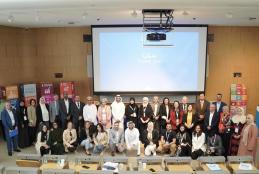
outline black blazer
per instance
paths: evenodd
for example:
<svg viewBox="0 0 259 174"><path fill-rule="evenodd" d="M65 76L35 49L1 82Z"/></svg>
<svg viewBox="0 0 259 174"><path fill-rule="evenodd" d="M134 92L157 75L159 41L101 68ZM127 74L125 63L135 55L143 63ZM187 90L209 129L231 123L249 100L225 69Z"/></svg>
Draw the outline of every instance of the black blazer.
<svg viewBox="0 0 259 174"><path fill-rule="evenodd" d="M195 105L196 113L199 115L203 115L207 112L209 111L209 107L210 103L206 100L204 100L203 107L201 107L200 100L198 100Z"/></svg>
<svg viewBox="0 0 259 174"><path fill-rule="evenodd" d="M42 113L40 105L37 105L36 108L37 123L39 125L40 122L43 122ZM49 105L47 104L45 104L48 111L49 111Z"/></svg>
<svg viewBox="0 0 259 174"><path fill-rule="evenodd" d="M195 126L197 116L196 112L194 112L196 113L192 112L192 122ZM184 125L187 121L187 117L188 113L187 113L183 115L182 122Z"/></svg>
<svg viewBox="0 0 259 174"><path fill-rule="evenodd" d="M158 131L154 129L152 132L152 142L157 145L158 148L159 135ZM147 137L148 133L148 131L146 130L144 130L143 135L143 141L145 149L146 148L148 144L149 146L150 142Z"/></svg>
<svg viewBox="0 0 259 174"><path fill-rule="evenodd" d="M72 117L72 122L73 120L74 125L78 125L77 124L79 117L79 116L83 116L83 107L86 105L82 102L80 102L80 107L79 109L75 102L72 103L71 113Z"/></svg>
<svg viewBox="0 0 259 174"><path fill-rule="evenodd" d="M227 103L221 102L219 109L217 112L219 114L223 111L223 107L227 105L225 104ZM215 103L216 109L217 111L217 102L213 102L214 105Z"/></svg>
<svg viewBox="0 0 259 174"><path fill-rule="evenodd" d="M68 99L69 105L69 110L67 114L67 111L64 99L63 99L59 101L59 111L61 119L64 120L69 116L71 116L71 112L73 105L72 107L73 103L71 99Z"/></svg>
<svg viewBox="0 0 259 174"><path fill-rule="evenodd" d="M211 128L210 132L217 133L218 131L219 117L216 111L215 111L213 115L213 117L211 123ZM208 125L209 127L209 122L210 112L206 112L205 114L204 125L204 129L207 134L209 130L207 130Z"/></svg>
<svg viewBox="0 0 259 174"><path fill-rule="evenodd" d="M80 144L83 140L84 140L88 138L87 134L86 133L85 128L81 130L80 131L79 139L78 140ZM94 135L96 132L96 127L93 125L92 124L89 128L89 135L91 139L92 139Z"/></svg>
<svg viewBox="0 0 259 174"><path fill-rule="evenodd" d="M149 118L151 121L153 117L153 112L152 108L150 104L148 104L145 111L145 118L144 115L144 110L143 105L140 106L139 111L139 118L143 118L141 119L146 120ZM141 120L140 123L142 123Z"/></svg>

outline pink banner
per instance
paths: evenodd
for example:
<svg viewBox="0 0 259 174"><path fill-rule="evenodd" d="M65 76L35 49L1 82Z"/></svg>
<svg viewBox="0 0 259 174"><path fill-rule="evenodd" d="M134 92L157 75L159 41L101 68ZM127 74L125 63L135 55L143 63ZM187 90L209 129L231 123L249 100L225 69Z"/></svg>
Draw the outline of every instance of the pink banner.
<svg viewBox="0 0 259 174"><path fill-rule="evenodd" d="M44 97L47 104L52 103L50 102L54 101L54 87L52 83L42 83L41 86L41 96L42 96Z"/></svg>

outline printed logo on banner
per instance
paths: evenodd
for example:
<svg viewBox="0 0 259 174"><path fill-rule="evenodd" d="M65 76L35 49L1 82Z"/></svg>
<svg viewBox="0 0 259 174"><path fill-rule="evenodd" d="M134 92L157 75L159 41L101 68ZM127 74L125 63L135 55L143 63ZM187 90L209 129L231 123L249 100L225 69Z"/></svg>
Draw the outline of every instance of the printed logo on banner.
<svg viewBox="0 0 259 174"><path fill-rule="evenodd" d="M75 94L74 87L74 83L72 82L63 82L61 83L60 84L60 95L62 99L65 92L66 93L67 93L69 98L73 98Z"/></svg>
<svg viewBox="0 0 259 174"><path fill-rule="evenodd" d="M15 99L19 98L18 93L18 86L7 86L6 89L6 96L7 100L14 99Z"/></svg>

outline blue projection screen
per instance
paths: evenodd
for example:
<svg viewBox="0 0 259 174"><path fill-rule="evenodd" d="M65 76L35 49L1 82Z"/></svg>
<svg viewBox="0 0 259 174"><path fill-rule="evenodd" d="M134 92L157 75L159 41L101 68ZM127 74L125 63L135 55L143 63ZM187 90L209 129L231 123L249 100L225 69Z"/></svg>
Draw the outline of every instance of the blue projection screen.
<svg viewBox="0 0 259 174"><path fill-rule="evenodd" d="M166 33L167 41L146 41L146 34L141 27L99 27L92 27L93 45L93 63L94 85L94 92L199 92L204 91L205 81L206 52L207 34L207 27L174 27L174 31Z"/></svg>

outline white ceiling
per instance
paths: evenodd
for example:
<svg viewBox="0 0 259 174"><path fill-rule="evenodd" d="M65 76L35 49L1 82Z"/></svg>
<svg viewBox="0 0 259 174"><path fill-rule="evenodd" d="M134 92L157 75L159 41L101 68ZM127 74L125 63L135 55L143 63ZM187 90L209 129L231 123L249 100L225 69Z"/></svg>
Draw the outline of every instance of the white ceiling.
<svg viewBox="0 0 259 174"><path fill-rule="evenodd" d="M52 27L75 26L84 26L96 24L142 24L142 17L141 10L150 8L157 9L175 9L174 15L176 24L198 24L221 25L254 26L259 26L259 0L0 0L0 25L8 26L27 27ZM134 17L131 14L133 10L137 11L138 15ZM188 15L183 15L183 11L187 11ZM255 17L255 20L249 20L250 17ZM8 22L8 18L12 18L12 22ZM70 22L74 22L74 24L67 24Z"/></svg>

